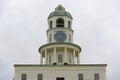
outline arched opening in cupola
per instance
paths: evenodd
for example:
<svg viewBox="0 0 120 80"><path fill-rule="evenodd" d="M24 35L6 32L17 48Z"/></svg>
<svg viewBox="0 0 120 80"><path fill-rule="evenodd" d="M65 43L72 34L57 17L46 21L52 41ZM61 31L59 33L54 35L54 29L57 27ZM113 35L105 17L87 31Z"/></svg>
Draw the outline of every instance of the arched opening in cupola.
<svg viewBox="0 0 120 80"><path fill-rule="evenodd" d="M68 28L72 27L71 26L71 24L69 20L68 22Z"/></svg>
<svg viewBox="0 0 120 80"><path fill-rule="evenodd" d="M59 17L56 21L56 27L64 27L64 19L60 18Z"/></svg>
<svg viewBox="0 0 120 80"><path fill-rule="evenodd" d="M52 28L52 21L50 21L50 28Z"/></svg>

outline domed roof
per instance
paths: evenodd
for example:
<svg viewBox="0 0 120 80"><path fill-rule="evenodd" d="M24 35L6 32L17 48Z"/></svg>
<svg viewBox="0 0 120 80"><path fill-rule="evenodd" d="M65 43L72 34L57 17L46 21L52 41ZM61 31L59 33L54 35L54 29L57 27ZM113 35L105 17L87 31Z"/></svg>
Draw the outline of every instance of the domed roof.
<svg viewBox="0 0 120 80"><path fill-rule="evenodd" d="M72 20L72 17L70 13L66 11L65 10L64 6L63 8L62 5L57 5L59 6L55 8L55 11L51 12L49 16L47 17L49 18L55 16L66 16L71 18Z"/></svg>

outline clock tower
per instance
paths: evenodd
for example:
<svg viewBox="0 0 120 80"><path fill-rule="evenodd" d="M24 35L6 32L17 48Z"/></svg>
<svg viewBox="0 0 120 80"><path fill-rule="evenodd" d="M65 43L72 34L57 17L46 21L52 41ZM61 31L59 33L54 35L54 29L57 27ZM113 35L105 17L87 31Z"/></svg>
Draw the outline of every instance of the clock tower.
<svg viewBox="0 0 120 80"><path fill-rule="evenodd" d="M80 46L79 46L75 44L73 44L73 38L72 21L72 17L70 13L66 11L64 7L61 6L63 5L57 5L59 6L55 8L55 11L51 12L49 16L48 17L48 27L49 25L47 32L47 44L44 45L39 48L39 51L41 55L41 64L43 64L43 59L45 59L44 65L45 64L61 65L64 64L77 64L75 63L79 64L80 63L79 60L79 55L81 51L81 50Z"/></svg>
<svg viewBox="0 0 120 80"><path fill-rule="evenodd" d="M40 58L40 64L16 64L14 65L15 69L15 73L14 80L106 80L106 68L107 64L81 64L80 61L80 57L81 47L73 43L73 34L72 23L72 19L73 19L70 13L65 10L65 8L60 5L58 5L55 9L55 11L51 12L48 17L48 22L47 39L47 43L43 45L39 48Z"/></svg>

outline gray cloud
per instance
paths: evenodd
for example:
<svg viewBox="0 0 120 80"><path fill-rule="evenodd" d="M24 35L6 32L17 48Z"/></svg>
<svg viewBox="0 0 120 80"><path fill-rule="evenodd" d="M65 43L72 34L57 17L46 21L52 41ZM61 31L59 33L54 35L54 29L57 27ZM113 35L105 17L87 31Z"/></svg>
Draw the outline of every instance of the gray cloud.
<svg viewBox="0 0 120 80"><path fill-rule="evenodd" d="M12 80L14 73L14 69L13 64L28 63L35 64L39 64L39 55L38 50L39 46L40 46L46 43L46 31L48 27L47 24L47 18L50 12L54 10L54 9L58 4L62 4L66 9L68 11L72 14L73 18L74 40L74 42L82 47L81 59L81 63L104 63L108 64L107 71L107 80L116 80L120 78L119 75L119 68L120 66L119 61L119 57L120 49L119 51L120 43L120 36L119 38L120 30L119 32L120 28L119 29L120 23L120 7L118 3L120 2L119 0L102 0L98 1L92 0L79 0L75 1L63 0L57 1L59 0L54 0L50 1L46 0L33 0L35 1L29 0L5 0L0 2L0 55L0 72L1 70L0 80Z"/></svg>

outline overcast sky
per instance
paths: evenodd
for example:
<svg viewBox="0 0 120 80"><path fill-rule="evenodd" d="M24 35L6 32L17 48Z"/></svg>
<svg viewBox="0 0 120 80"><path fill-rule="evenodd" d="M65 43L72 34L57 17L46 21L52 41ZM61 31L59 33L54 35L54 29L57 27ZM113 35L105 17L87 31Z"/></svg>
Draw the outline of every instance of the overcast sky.
<svg viewBox="0 0 120 80"><path fill-rule="evenodd" d="M106 70L107 76L107 80L119 80L120 78L120 0L0 0L0 80L12 80L14 75L14 64L38 64L40 63L40 59L38 49L42 45L47 43L46 32L48 28L47 18L50 13L51 12L60 4L64 6L66 9L66 11L70 12L73 18L73 23L72 28L74 31L74 43L75 43L82 47L81 57L80 60L81 64L106 64L108 65Z"/></svg>

